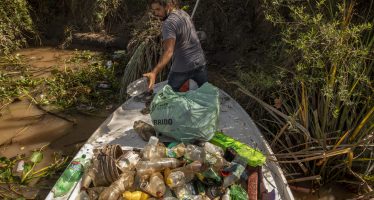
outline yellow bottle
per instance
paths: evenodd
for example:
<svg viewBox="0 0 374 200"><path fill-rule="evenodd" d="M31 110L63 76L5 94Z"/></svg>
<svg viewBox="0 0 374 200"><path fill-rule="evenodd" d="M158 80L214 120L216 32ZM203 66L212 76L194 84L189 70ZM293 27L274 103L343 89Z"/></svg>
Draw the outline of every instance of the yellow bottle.
<svg viewBox="0 0 374 200"><path fill-rule="evenodd" d="M147 200L150 196L148 194L141 191L137 191L131 192L127 191L123 193L123 196L124 200Z"/></svg>

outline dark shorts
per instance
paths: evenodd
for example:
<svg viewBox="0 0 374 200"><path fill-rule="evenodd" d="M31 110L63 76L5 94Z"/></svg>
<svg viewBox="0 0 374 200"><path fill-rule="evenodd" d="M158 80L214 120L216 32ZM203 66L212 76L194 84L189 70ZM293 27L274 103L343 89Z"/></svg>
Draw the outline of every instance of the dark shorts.
<svg viewBox="0 0 374 200"><path fill-rule="evenodd" d="M179 91L179 89L187 80L191 79L195 81L199 87L209 80L207 78L207 73L206 66L202 66L187 72L176 72L170 71L169 75L168 76L168 83L172 88L175 91Z"/></svg>

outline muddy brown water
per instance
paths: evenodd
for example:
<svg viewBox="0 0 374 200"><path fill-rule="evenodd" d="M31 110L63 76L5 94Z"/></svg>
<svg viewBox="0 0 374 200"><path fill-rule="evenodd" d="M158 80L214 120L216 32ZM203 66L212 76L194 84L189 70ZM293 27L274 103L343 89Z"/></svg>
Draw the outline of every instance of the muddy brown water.
<svg viewBox="0 0 374 200"><path fill-rule="evenodd" d="M43 151L44 157L41 163L36 166L35 171L48 165L52 162L54 153L58 152L72 157L113 110L100 110L98 115L90 115L78 113L64 114L62 113L50 114L31 103L26 99L22 99L14 102L5 107L0 110L0 156L13 157L19 154L30 155L32 151L40 148L46 146ZM57 68L62 69L75 66L70 65L66 65L66 61L74 55L75 50L61 50L51 47L44 47L42 48L34 48L24 49L15 53L22 56L30 67L30 71L34 77L45 77L49 76L52 70ZM41 185L47 189L40 191L46 194L53 185L57 175L52 180L42 181ZM94 54L99 54L99 52L94 52ZM63 118L70 119L68 121Z"/></svg>
<svg viewBox="0 0 374 200"><path fill-rule="evenodd" d="M62 118L47 113L31 103L24 99L19 101L14 102L0 111L0 156L12 157L18 154L30 154L31 151L42 147L48 145L44 151L44 159L35 169L39 169L49 164L52 160L54 152L60 152L66 155L74 155L85 142L93 133L113 110L104 110L100 111L100 116L95 116L77 113L63 116L75 122L75 124ZM50 75L51 70L57 66L60 69L71 66L65 65L65 61L75 54L73 50L61 50L51 47L44 47L42 48L34 48L24 49L16 53L25 57L30 66L34 76L42 77ZM295 199L302 200L312 200L316 199L329 200L337 200L350 198L354 195L339 185L331 185L323 188L317 193L313 194L307 194L299 192L294 192ZM58 175L49 180L44 180L37 184L45 188L41 191L41 198L46 195L57 179Z"/></svg>

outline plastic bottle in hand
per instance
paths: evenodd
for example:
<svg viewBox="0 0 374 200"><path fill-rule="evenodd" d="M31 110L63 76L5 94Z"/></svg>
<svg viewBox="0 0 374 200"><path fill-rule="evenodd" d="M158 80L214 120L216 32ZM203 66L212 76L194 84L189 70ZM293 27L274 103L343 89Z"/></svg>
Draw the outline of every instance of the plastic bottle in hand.
<svg viewBox="0 0 374 200"><path fill-rule="evenodd" d="M67 194L72 188L75 184L75 183L79 181L82 176L84 172L84 169L87 163L88 163L86 159L85 160L86 155L84 153L80 158L74 159L69 165L58 180L52 190L55 198L57 197L61 197Z"/></svg>
<svg viewBox="0 0 374 200"><path fill-rule="evenodd" d="M163 176L159 172L157 173L153 173L150 178L149 181L150 182L145 182L141 184L140 188L144 191L150 194L155 197L159 198L161 197L165 194L166 188L165 184L163 180Z"/></svg>
<svg viewBox="0 0 374 200"><path fill-rule="evenodd" d="M136 96L148 91L148 79L147 77L143 77L139 79L138 79L131 83L127 86L127 94L129 94L131 96Z"/></svg>

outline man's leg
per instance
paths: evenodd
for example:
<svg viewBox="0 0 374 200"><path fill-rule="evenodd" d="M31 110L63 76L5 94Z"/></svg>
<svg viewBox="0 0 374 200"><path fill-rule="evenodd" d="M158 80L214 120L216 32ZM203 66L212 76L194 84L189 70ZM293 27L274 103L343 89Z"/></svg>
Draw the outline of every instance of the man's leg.
<svg viewBox="0 0 374 200"><path fill-rule="evenodd" d="M174 91L178 92L181 86L190 78L189 76L189 72L174 72L170 71L168 77L168 83L172 88Z"/></svg>
<svg viewBox="0 0 374 200"><path fill-rule="evenodd" d="M194 70L193 74L191 78L191 79L195 81L199 87L201 86L208 81L206 66L202 66Z"/></svg>

